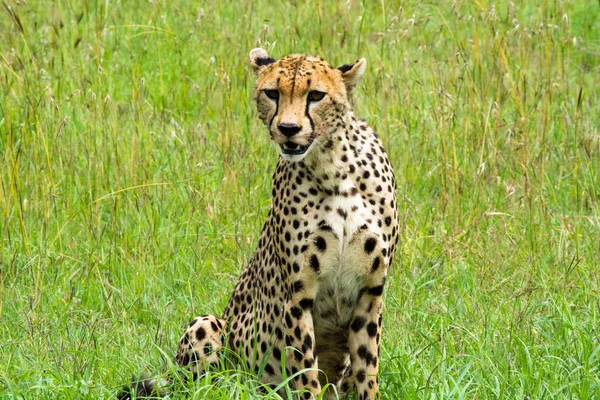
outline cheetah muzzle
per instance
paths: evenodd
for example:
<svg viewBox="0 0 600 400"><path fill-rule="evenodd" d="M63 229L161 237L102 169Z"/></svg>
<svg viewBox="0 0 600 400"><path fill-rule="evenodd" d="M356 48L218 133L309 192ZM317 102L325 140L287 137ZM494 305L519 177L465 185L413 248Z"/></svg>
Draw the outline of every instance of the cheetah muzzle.
<svg viewBox="0 0 600 400"><path fill-rule="evenodd" d="M288 155L301 155L305 153L309 148L313 141L312 139L307 145L299 145L296 143L292 141L287 141L280 145L282 153Z"/></svg>
<svg viewBox="0 0 600 400"><path fill-rule="evenodd" d="M292 385L304 399L317 398L326 384L333 384L341 398L354 389L361 400L378 399L379 349L382 331L382 297L387 275L397 246L398 228L394 172L377 134L364 121L355 117L351 104L352 93L367 66L364 58L335 69L319 57L294 54L275 61L262 48L250 51L249 61L257 76L254 94L259 118L263 121L280 154L272 186L272 205L252 259L241 275L221 318L208 315L195 318L186 329L179 343L176 360L196 377L212 365L219 367L221 360L216 353L225 348L234 352L266 384L277 386L290 376ZM325 398L334 397L332 385L325 392ZM153 390L150 384L140 385L145 392Z"/></svg>

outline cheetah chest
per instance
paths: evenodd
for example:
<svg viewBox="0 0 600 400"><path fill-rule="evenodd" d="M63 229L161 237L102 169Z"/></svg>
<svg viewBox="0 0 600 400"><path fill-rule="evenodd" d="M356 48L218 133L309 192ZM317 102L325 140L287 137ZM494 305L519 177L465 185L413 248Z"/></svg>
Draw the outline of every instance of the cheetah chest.
<svg viewBox="0 0 600 400"><path fill-rule="evenodd" d="M318 288L316 293L314 314L315 324L320 326L321 330L333 332L347 325L358 300L359 294L372 271L375 263L383 264L384 258L377 255L381 253L380 229L372 219L372 210L365 206L360 196L347 197L341 196L333 196L325 199L319 210L315 210L310 220L314 221L313 233L307 240L313 244L314 254L307 254L309 266L314 268L318 263Z"/></svg>

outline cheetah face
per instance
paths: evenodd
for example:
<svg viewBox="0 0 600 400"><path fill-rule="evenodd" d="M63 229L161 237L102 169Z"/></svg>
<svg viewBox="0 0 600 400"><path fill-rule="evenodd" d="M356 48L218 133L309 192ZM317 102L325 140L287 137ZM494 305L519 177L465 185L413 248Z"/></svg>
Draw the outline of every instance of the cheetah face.
<svg viewBox="0 0 600 400"><path fill-rule="evenodd" d="M332 68L328 63L317 57L296 54L285 57L277 61L270 57L265 50L258 48L250 52L250 64L258 74L255 91L255 97L259 116L269 130L271 138L278 146L282 157L289 161L299 161L305 158L312 149L325 142L324 138L336 130L339 121L335 120L350 107L349 96L367 67L364 58L351 65L345 65L339 68Z"/></svg>

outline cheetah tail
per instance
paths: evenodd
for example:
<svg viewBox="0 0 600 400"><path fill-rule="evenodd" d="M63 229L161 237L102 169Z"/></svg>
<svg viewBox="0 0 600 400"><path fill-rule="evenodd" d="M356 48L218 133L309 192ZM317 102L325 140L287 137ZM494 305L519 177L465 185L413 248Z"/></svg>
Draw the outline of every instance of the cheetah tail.
<svg viewBox="0 0 600 400"><path fill-rule="evenodd" d="M145 374L138 378L133 377L131 383L125 386L117 393L116 398L120 400L143 399L160 399L167 396L169 391L168 388L172 385L173 381L171 378L152 378Z"/></svg>

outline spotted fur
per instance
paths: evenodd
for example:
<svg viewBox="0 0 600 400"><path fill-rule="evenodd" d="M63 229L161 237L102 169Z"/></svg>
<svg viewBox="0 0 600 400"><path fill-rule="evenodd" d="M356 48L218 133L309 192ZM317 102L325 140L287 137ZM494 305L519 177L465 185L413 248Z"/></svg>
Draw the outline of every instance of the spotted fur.
<svg viewBox="0 0 600 400"><path fill-rule="evenodd" d="M286 376L296 375L292 382L305 399L316 398L326 383L333 383L342 397L355 388L360 400L379 398L378 375L382 320L382 296L387 274L396 249L398 229L394 174L386 153L376 133L353 113L349 97L367 67L364 58L336 69L319 57L294 54L276 61L262 49L254 49L250 54L250 63L257 73L255 96L258 113L281 152L273 179L272 204L255 253L240 277L221 319L209 315L194 319L181 339L177 356L178 365L186 366L195 374L201 374L207 365L220 363L213 351L225 346L237 353L265 384L280 384ZM326 396L334 396L331 388Z"/></svg>

